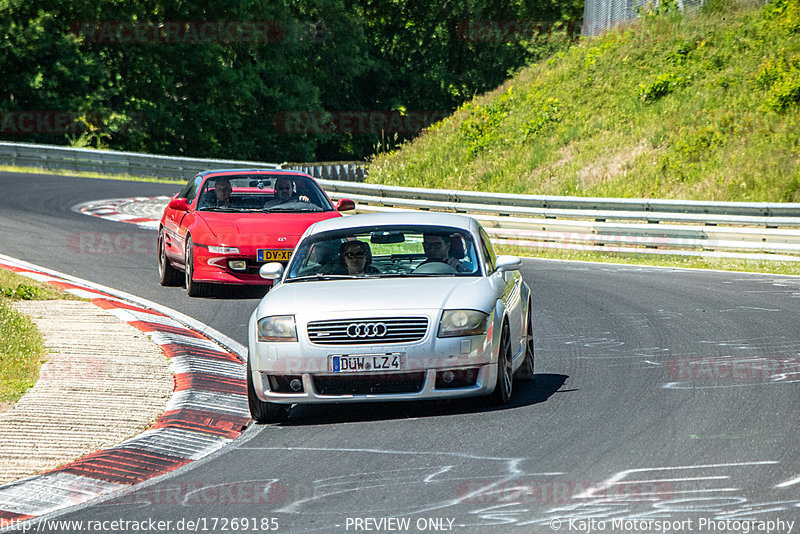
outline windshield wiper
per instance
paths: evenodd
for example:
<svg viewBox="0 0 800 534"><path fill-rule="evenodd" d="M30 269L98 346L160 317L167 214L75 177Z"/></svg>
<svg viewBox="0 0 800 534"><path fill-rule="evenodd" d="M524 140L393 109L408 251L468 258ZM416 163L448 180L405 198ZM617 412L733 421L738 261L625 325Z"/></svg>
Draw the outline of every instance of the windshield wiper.
<svg viewBox="0 0 800 534"><path fill-rule="evenodd" d="M410 273L405 273L400 276L415 277L452 277L457 275L459 273L420 273L408 272Z"/></svg>
<svg viewBox="0 0 800 534"><path fill-rule="evenodd" d="M277 206L271 207L263 208L263 211L268 212L321 212L324 210L317 206L311 207L301 206L303 207L294 206L290 207Z"/></svg>
<svg viewBox="0 0 800 534"><path fill-rule="evenodd" d="M285 282L305 281L310 280L322 280L345 279L355 279L360 277L364 275L328 274L319 273L314 275L308 275L290 278L286 279Z"/></svg>

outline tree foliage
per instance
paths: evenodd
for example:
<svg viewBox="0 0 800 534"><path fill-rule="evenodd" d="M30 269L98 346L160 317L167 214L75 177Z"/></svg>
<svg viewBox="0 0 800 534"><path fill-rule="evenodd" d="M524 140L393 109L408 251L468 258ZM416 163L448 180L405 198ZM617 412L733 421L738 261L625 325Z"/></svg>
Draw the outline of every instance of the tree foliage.
<svg viewBox="0 0 800 534"><path fill-rule="evenodd" d="M567 44L570 36L553 30L577 28L583 2L468 0L249 0L234 3L214 0L0 0L0 64L6 76L0 77L0 111L3 115L2 138L9 140L75 144L163 154L275 161L301 161L364 158L373 152L380 141L396 143L416 134L428 122L449 113L471 96L500 84L512 71ZM413 114L418 119L398 127L390 121Z"/></svg>

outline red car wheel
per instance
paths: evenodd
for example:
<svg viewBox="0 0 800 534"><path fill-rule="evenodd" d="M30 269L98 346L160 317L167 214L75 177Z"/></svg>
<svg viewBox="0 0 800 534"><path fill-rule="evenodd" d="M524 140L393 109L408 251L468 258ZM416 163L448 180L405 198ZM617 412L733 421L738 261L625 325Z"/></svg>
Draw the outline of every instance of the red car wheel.
<svg viewBox="0 0 800 534"><path fill-rule="evenodd" d="M193 278L194 265L193 260L193 243L191 237L189 237L186 242L185 269L185 286L187 293L190 297L197 297L204 296L206 292L206 285L194 281Z"/></svg>

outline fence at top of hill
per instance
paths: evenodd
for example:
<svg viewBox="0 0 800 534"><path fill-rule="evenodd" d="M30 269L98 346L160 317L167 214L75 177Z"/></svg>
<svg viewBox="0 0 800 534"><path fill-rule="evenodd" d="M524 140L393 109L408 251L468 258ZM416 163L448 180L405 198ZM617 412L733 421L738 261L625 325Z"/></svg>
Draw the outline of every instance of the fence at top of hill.
<svg viewBox="0 0 800 534"><path fill-rule="evenodd" d="M635 20L642 9L657 8L664 0L585 0L584 13L581 35L589 37L601 34L627 21ZM699 7L704 4L706 0L675 0L676 6L682 10Z"/></svg>

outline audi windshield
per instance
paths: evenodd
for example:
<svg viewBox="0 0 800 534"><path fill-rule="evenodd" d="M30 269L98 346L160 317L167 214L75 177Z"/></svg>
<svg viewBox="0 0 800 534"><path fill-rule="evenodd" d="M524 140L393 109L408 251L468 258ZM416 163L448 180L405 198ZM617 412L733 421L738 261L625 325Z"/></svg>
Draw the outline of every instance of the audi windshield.
<svg viewBox="0 0 800 534"><path fill-rule="evenodd" d="M299 244L290 264L284 282L294 282L362 277L449 276L479 276L481 268L472 236L463 230L438 226L386 226L350 229L311 235Z"/></svg>

